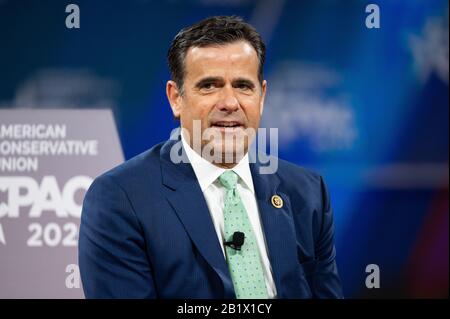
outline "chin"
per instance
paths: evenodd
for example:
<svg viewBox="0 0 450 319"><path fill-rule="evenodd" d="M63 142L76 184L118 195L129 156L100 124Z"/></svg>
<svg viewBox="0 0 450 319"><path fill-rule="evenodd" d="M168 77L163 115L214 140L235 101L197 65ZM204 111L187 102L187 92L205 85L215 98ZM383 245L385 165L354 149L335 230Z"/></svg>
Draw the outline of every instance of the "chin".
<svg viewBox="0 0 450 319"><path fill-rule="evenodd" d="M226 163L235 163L239 162L245 155L247 150L244 140L236 144L231 141L229 142L225 142L222 146L221 151L222 149L222 158L225 164Z"/></svg>

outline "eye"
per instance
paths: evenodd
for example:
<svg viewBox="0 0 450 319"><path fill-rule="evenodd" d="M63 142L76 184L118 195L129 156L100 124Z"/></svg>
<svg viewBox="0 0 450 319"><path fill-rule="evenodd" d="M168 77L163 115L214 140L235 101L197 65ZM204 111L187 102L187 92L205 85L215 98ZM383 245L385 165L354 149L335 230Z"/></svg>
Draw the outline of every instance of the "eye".
<svg viewBox="0 0 450 319"><path fill-rule="evenodd" d="M239 90L243 91L247 91L252 89L252 88L249 84L245 83L240 83L236 86Z"/></svg>
<svg viewBox="0 0 450 319"><path fill-rule="evenodd" d="M212 83L205 83L201 85L200 89L205 90L210 90L214 88L214 84Z"/></svg>

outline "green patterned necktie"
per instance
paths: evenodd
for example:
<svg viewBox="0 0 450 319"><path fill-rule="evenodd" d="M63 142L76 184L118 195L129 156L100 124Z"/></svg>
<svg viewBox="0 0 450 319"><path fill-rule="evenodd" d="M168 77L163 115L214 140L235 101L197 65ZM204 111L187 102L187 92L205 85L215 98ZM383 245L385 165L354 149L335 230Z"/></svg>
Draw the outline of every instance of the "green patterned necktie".
<svg viewBox="0 0 450 319"><path fill-rule="evenodd" d="M226 241L231 241L235 232L243 232L246 236L243 244L240 251L225 245L226 257L237 299L264 299L268 298L263 271L262 265L254 233L251 226L246 210L236 188L238 175L234 172L230 170L224 172L219 178L220 183L226 188L226 193L224 203L224 219L225 237Z"/></svg>

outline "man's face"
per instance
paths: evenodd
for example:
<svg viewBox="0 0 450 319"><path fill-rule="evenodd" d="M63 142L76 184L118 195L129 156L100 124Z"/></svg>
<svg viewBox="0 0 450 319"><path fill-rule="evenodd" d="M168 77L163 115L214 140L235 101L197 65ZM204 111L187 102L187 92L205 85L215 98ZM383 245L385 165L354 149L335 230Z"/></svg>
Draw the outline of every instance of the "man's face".
<svg viewBox="0 0 450 319"><path fill-rule="evenodd" d="M193 145L193 138L202 138L194 135L194 120L201 124L201 132L203 136L201 144L202 148L209 143L224 153L231 150L235 155L238 147L247 152L249 143L248 138L250 129L257 130L262 112L266 88L266 80L261 85L258 79L258 73L259 61L255 50L250 44L244 41L239 41L230 44L204 47L193 47L188 50L185 59L184 93L181 95L174 82L169 81L167 85L167 92L174 115L180 118L182 128L186 129L190 136L190 144ZM235 136L236 140L231 139L226 137ZM217 136L223 137L217 140Z"/></svg>

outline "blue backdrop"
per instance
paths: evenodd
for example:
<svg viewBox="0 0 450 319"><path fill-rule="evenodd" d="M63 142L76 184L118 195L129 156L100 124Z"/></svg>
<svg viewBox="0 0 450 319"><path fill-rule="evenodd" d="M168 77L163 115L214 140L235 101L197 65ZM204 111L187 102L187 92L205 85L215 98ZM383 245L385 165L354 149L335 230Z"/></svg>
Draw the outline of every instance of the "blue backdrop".
<svg viewBox="0 0 450 319"><path fill-rule="evenodd" d="M132 0L128 1L24 1L0 0L0 108L113 108L125 156L127 159L168 138L170 131L179 124L173 120L165 94L165 83L169 78L165 57L170 41L181 28L208 16L236 14L242 16L260 31L267 45L265 76L269 83L263 126L280 128L280 157L320 172L328 183L335 214L337 259L346 297L448 297L448 92L449 86L448 1L356 1L221 0L171 1ZM367 289L365 284L367 264L378 264L381 272L381 289ZM80 29L67 29L65 7L74 2L80 7ZM365 8L371 2L380 7L380 28L367 29Z"/></svg>

